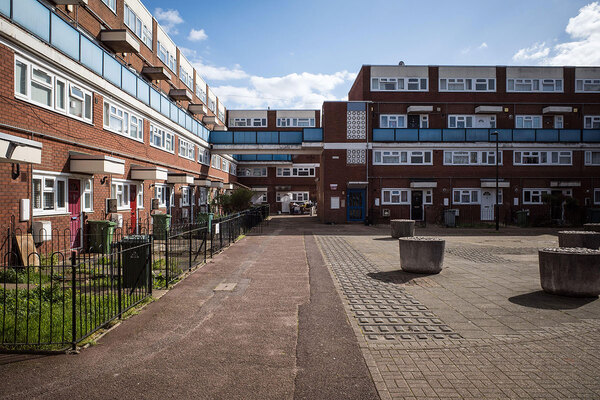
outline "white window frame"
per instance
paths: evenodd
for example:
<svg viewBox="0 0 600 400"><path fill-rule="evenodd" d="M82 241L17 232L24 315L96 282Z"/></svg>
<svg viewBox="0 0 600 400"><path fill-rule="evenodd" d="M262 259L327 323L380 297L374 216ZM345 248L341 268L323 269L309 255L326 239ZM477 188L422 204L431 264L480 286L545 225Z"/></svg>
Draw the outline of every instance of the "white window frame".
<svg viewBox="0 0 600 400"><path fill-rule="evenodd" d="M433 165L433 154L432 150L405 150L383 149L376 150L373 150L373 165ZM414 161L416 157L423 157L423 162L419 163ZM385 162L385 157L388 157L389 162ZM392 160L397 157L397 162Z"/></svg>
<svg viewBox="0 0 600 400"><path fill-rule="evenodd" d="M167 48L161 44L160 40L157 40L157 54L159 58L172 72L176 73L176 62L175 55L171 54Z"/></svg>
<svg viewBox="0 0 600 400"><path fill-rule="evenodd" d="M140 17L125 3L124 6L124 22L127 27L150 49L152 49L152 27L148 28L142 21Z"/></svg>
<svg viewBox="0 0 600 400"><path fill-rule="evenodd" d="M191 192L190 187L188 186L185 186L181 187L181 206L184 207L190 206Z"/></svg>
<svg viewBox="0 0 600 400"><path fill-rule="evenodd" d="M202 147L199 147L198 152L198 163L200 163L204 165L210 165L210 150Z"/></svg>
<svg viewBox="0 0 600 400"><path fill-rule="evenodd" d="M594 194L593 202L595 205L600 204L600 188L596 188L595 187L593 196Z"/></svg>
<svg viewBox="0 0 600 400"><path fill-rule="evenodd" d="M221 165L220 156L214 154L212 155L211 156L211 164L210 164L212 168L220 170L221 169Z"/></svg>
<svg viewBox="0 0 600 400"><path fill-rule="evenodd" d="M103 3L115 14L117 13L116 8L116 0L102 0L102 4Z"/></svg>
<svg viewBox="0 0 600 400"><path fill-rule="evenodd" d="M420 77L372 77L370 88L372 92L382 91L383 92L411 91L422 92L427 92L429 89L428 82L428 78ZM388 85L393 85L393 88L389 89L381 89L381 84ZM417 83L418 89L409 89L409 86L413 85Z"/></svg>
<svg viewBox="0 0 600 400"><path fill-rule="evenodd" d="M104 102L103 115L103 129L116 133L120 135L143 143L144 122L142 117L121 106L114 102L105 100ZM117 120L121 120L121 130L111 126L111 118ZM136 132L134 137L133 133L134 129Z"/></svg>
<svg viewBox="0 0 600 400"><path fill-rule="evenodd" d="M406 128L407 124L407 114L380 114L380 128Z"/></svg>
<svg viewBox="0 0 600 400"><path fill-rule="evenodd" d="M575 90L576 93L600 93L600 79L576 79ZM590 89L586 89L586 86L593 87Z"/></svg>
<svg viewBox="0 0 600 400"><path fill-rule="evenodd" d="M191 89L193 86L193 76L186 71L182 65L180 65L179 78L187 87Z"/></svg>
<svg viewBox="0 0 600 400"><path fill-rule="evenodd" d="M312 167L304 167L294 166L292 167L278 167L276 170L276 177L315 177L316 168Z"/></svg>
<svg viewBox="0 0 600 400"><path fill-rule="evenodd" d="M230 163L230 167L229 174L233 176L237 176L237 166L234 162Z"/></svg>
<svg viewBox="0 0 600 400"><path fill-rule="evenodd" d="M238 168L238 176L245 177L267 177L268 175L268 168L266 167L242 167Z"/></svg>
<svg viewBox="0 0 600 400"><path fill-rule="evenodd" d="M178 140L179 146L178 152L179 156L193 161L195 160L195 145L194 143L184 139L182 137L178 136Z"/></svg>
<svg viewBox="0 0 600 400"><path fill-rule="evenodd" d="M82 179L81 182L82 191L81 198L81 208L83 212L93 212L94 208L93 184L94 179ZM89 202L90 206L86 208L86 198L89 198Z"/></svg>
<svg viewBox="0 0 600 400"><path fill-rule="evenodd" d="M88 89L83 85L68 79L49 68L33 62L29 61L22 57L16 55L14 65L15 82L14 93L15 97L22 100L43 108L89 124L93 124L93 96L92 91ZM32 94L32 85L35 84L49 90L50 96L50 105L34 100ZM26 66L25 82L26 94L17 91L16 73L17 63ZM62 100L64 107L57 106L57 100L58 93L57 86L58 82L64 85L64 96ZM33 72L34 68L45 74L50 78L50 82L42 81L34 77ZM81 102L81 116L74 114L71 110L71 102Z"/></svg>
<svg viewBox="0 0 600 400"><path fill-rule="evenodd" d="M478 165L491 166L496 165L495 158L496 154L496 150L445 150L443 154L444 155L443 162L444 165L455 165L459 166ZM503 159L503 150L498 150L498 165L502 165ZM459 162L459 157L467 157L466 163ZM493 162L489 162L490 156L495 159Z"/></svg>
<svg viewBox="0 0 600 400"><path fill-rule="evenodd" d="M230 122L231 126L236 127L267 127L267 118L230 118Z"/></svg>
<svg viewBox="0 0 600 400"><path fill-rule="evenodd" d="M49 174L34 171L32 175L32 182L38 180L40 181L40 207L36 207L36 203L35 199L36 195L35 190L35 184L32 184L32 198L33 216L40 216L61 215L68 214L68 183L69 179L78 179L66 174L59 174L55 173ZM44 193L52 193L53 195L52 208L46 208L46 203ZM63 196L64 206L59 208L59 181L63 183ZM52 182L52 187L47 187L46 182Z"/></svg>
<svg viewBox="0 0 600 400"><path fill-rule="evenodd" d="M585 116L584 117L584 129L600 129L600 115L587 115Z"/></svg>
<svg viewBox="0 0 600 400"><path fill-rule="evenodd" d="M295 117L293 118L277 118L276 125L278 127L315 127L315 118L302 117L302 118Z"/></svg>
<svg viewBox="0 0 600 400"><path fill-rule="evenodd" d="M564 83L563 79L541 78L536 79L524 78L507 78L507 92L525 92L562 93L564 90ZM553 85L553 90L543 90L549 85ZM529 88L524 87L529 85Z"/></svg>
<svg viewBox="0 0 600 400"><path fill-rule="evenodd" d="M496 78L439 78L439 91L442 92L496 92ZM477 89L478 85L485 85L485 89ZM462 83L462 88L457 87Z"/></svg>
<svg viewBox="0 0 600 400"><path fill-rule="evenodd" d="M170 131L152 122L150 125L150 146L154 147L161 150L169 153L174 154L174 145L175 135ZM157 140L161 143L155 143L155 139L159 139Z"/></svg>
<svg viewBox="0 0 600 400"><path fill-rule="evenodd" d="M481 188L454 188L452 194L452 204L465 205L477 205L481 204ZM465 196L469 197L465 201ZM457 193L458 195L458 201L457 198Z"/></svg>
<svg viewBox="0 0 600 400"><path fill-rule="evenodd" d="M570 166L573 162L573 152L569 150L553 150L549 151L527 150L513 150L513 165L524 166ZM529 162L524 162L525 157L529 159ZM537 158L537 162L533 161ZM564 161L568 158L568 162Z"/></svg>
<svg viewBox="0 0 600 400"><path fill-rule="evenodd" d="M600 165L600 150L591 150L589 151L585 151L585 165L587 166L591 166ZM598 161L594 163L594 155L598 155Z"/></svg>
<svg viewBox="0 0 600 400"><path fill-rule="evenodd" d="M398 188L383 188L381 192L382 205L409 205L411 201L411 193L410 189ZM399 200L394 201L395 196ZM403 196L406 198L403 200Z"/></svg>
<svg viewBox="0 0 600 400"><path fill-rule="evenodd" d="M202 85L196 84L196 89L195 91L197 96L202 102L206 103L207 96L206 89L206 85L205 83L203 88Z"/></svg>
<svg viewBox="0 0 600 400"><path fill-rule="evenodd" d="M133 181L118 179L112 179L110 188L111 192L111 198L117 199L117 211L124 211L131 210L130 195L131 187L136 187L136 208L138 209L143 208L143 183ZM119 202L118 194L121 193L123 197L123 201ZM142 198L140 202L140 193L142 193Z"/></svg>
<svg viewBox="0 0 600 400"><path fill-rule="evenodd" d="M543 125L543 115L515 115L515 129L542 129ZM531 123L531 127L524 127L529 122Z"/></svg>
<svg viewBox="0 0 600 400"><path fill-rule="evenodd" d="M522 204L527 205L543 204L543 200L542 198L544 194L551 194L551 189L527 188L522 188ZM539 197L539 200L533 200L534 196L537 198ZM526 200L527 193L529 196L529 200Z"/></svg>
<svg viewBox="0 0 600 400"><path fill-rule="evenodd" d="M553 125L554 129L564 129L564 119L563 115L555 115L553 121Z"/></svg>

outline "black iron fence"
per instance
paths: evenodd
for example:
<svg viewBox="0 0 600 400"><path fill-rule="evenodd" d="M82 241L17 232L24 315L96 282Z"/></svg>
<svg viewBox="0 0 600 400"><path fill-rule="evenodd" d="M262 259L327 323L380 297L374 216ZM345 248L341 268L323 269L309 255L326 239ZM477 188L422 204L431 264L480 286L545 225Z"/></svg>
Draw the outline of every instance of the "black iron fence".
<svg viewBox="0 0 600 400"><path fill-rule="evenodd" d="M269 213L268 207L259 207L222 218L177 226L137 235L124 235L118 231L87 232L82 236L82 246L72 250L73 236L69 230L61 231L54 230L40 243L36 243L31 234L9 229L0 244L4 255L0 267L0 347L13 350L63 350L80 342L149 297L154 288L167 288L184 274L192 270L254 228L260 231ZM37 235L48 235L38 231Z"/></svg>

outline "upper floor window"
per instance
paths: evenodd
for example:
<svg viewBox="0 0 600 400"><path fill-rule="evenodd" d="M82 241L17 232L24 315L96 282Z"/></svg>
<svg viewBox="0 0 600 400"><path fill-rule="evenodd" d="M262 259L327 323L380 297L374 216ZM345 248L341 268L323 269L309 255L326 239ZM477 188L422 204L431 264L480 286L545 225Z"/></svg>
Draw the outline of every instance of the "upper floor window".
<svg viewBox="0 0 600 400"><path fill-rule="evenodd" d="M221 167L221 157L217 155L212 155L211 158L211 167L216 169L220 169Z"/></svg>
<svg viewBox="0 0 600 400"><path fill-rule="evenodd" d="M311 167L277 167L277 177L315 177L315 168Z"/></svg>
<svg viewBox="0 0 600 400"><path fill-rule="evenodd" d="M209 97L207 105L209 109L210 110L214 113L215 112L216 104L215 100ZM265 125L266 127L266 122Z"/></svg>
<svg viewBox="0 0 600 400"><path fill-rule="evenodd" d="M136 34L148 48L152 49L152 35L151 28L143 24L139 16L125 3L124 14L124 21L127 26Z"/></svg>
<svg viewBox="0 0 600 400"><path fill-rule="evenodd" d="M600 92L600 79L576 79L576 92Z"/></svg>
<svg viewBox="0 0 600 400"><path fill-rule="evenodd" d="M513 163L516 165L572 165L572 151L514 151L513 154L514 158Z"/></svg>
<svg viewBox="0 0 600 400"><path fill-rule="evenodd" d="M210 159L210 150L201 148L199 148L198 155L198 162L207 165L209 165Z"/></svg>
<svg viewBox="0 0 600 400"><path fill-rule="evenodd" d="M380 128L406 128L406 115L396 115L384 114L380 116Z"/></svg>
<svg viewBox="0 0 600 400"><path fill-rule="evenodd" d="M187 86L190 88L194 87L193 86L193 79L192 75L187 73L181 65L180 67L180 72L179 76L181 81Z"/></svg>
<svg viewBox="0 0 600 400"><path fill-rule="evenodd" d="M428 91L428 78L371 78L371 91Z"/></svg>
<svg viewBox="0 0 600 400"><path fill-rule="evenodd" d="M267 168L265 167L246 167L244 168L239 168L238 171L238 176L244 177L266 177L267 175Z"/></svg>
<svg viewBox="0 0 600 400"><path fill-rule="evenodd" d="M227 172L229 171L229 161L225 160L227 159L222 158L222 163L221 170Z"/></svg>
<svg viewBox="0 0 600 400"><path fill-rule="evenodd" d="M554 116L554 128L557 129L563 129L564 127L564 120L562 115L558 115Z"/></svg>
<svg viewBox="0 0 600 400"><path fill-rule="evenodd" d="M444 165L496 165L496 151L444 151ZM498 164L502 165L502 151L498 151Z"/></svg>
<svg viewBox="0 0 600 400"><path fill-rule="evenodd" d="M491 78L441 78L439 84L439 91L488 91L492 92L495 91L495 79Z"/></svg>
<svg viewBox="0 0 600 400"><path fill-rule="evenodd" d="M195 91L197 96L202 102L206 103L206 86L201 84L197 84L196 87L196 91Z"/></svg>
<svg viewBox="0 0 600 400"><path fill-rule="evenodd" d="M420 151L381 150L373 150L374 158L373 165L432 165L432 150Z"/></svg>
<svg viewBox="0 0 600 400"><path fill-rule="evenodd" d="M50 110L90 123L92 123L92 93L78 84L67 80L46 69L21 59L17 58L15 62L15 97L19 98Z"/></svg>
<svg viewBox="0 0 600 400"><path fill-rule="evenodd" d="M175 60L175 54L171 54L168 49L164 46L162 45L160 41L157 41L157 52L160 60L170 69L175 72L176 71Z"/></svg>
<svg viewBox="0 0 600 400"><path fill-rule="evenodd" d="M266 127L267 125L267 119L265 118L234 118L230 119L230 125L234 127Z"/></svg>
<svg viewBox="0 0 600 400"><path fill-rule="evenodd" d="M563 92L563 79L511 79L513 78L507 80L507 92Z"/></svg>
<svg viewBox="0 0 600 400"><path fill-rule="evenodd" d="M277 118L277 127L315 127L315 118Z"/></svg>
<svg viewBox="0 0 600 400"><path fill-rule="evenodd" d="M188 159L193 160L195 159L195 145L191 142L184 140L180 137L178 138L179 146L179 154L180 156Z"/></svg>
<svg viewBox="0 0 600 400"><path fill-rule="evenodd" d="M585 154L585 165L600 165L600 151L586 151Z"/></svg>
<svg viewBox="0 0 600 400"><path fill-rule="evenodd" d="M230 175L235 176L237 175L237 168L236 164L232 163L230 163L230 167L229 172Z"/></svg>
<svg viewBox="0 0 600 400"><path fill-rule="evenodd" d="M108 7L116 14L116 0L102 0L103 3Z"/></svg>
<svg viewBox="0 0 600 400"><path fill-rule="evenodd" d="M536 115L517 115L515 118L515 128L520 129L542 129L542 116Z"/></svg>
<svg viewBox="0 0 600 400"><path fill-rule="evenodd" d="M174 136L172 132L167 131L163 128L157 126L151 123L150 128L150 142L151 146L159 148L168 152L174 153Z"/></svg>
<svg viewBox="0 0 600 400"><path fill-rule="evenodd" d="M132 113L128 110L111 102L105 101L104 106L103 127L105 129L143 142L143 119L139 116Z"/></svg>
<svg viewBox="0 0 600 400"><path fill-rule="evenodd" d="M496 115L448 115L448 128L496 128Z"/></svg>
<svg viewBox="0 0 600 400"><path fill-rule="evenodd" d="M584 129L600 129L600 116L585 116L584 119Z"/></svg>

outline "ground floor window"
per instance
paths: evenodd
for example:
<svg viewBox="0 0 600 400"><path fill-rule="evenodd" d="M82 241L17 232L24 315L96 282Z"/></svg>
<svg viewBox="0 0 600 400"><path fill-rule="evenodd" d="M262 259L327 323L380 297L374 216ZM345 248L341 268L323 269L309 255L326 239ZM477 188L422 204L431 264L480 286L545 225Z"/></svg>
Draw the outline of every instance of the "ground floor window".
<svg viewBox="0 0 600 400"><path fill-rule="evenodd" d="M594 189L594 204L600 204L600 189Z"/></svg>
<svg viewBox="0 0 600 400"><path fill-rule="evenodd" d="M159 200L159 207L166 207L168 202L171 206L173 203L173 192L172 188L166 185L155 185L155 196L154 198Z"/></svg>
<svg viewBox="0 0 600 400"><path fill-rule="evenodd" d="M480 204L480 189L453 189L453 204Z"/></svg>
<svg viewBox="0 0 600 400"><path fill-rule="evenodd" d="M33 211L34 215L67 213L67 188L68 176L58 176L38 174L34 174L32 181L32 192Z"/></svg>
<svg viewBox="0 0 600 400"><path fill-rule="evenodd" d="M551 193L549 189L523 189L523 204L543 204L543 195Z"/></svg>

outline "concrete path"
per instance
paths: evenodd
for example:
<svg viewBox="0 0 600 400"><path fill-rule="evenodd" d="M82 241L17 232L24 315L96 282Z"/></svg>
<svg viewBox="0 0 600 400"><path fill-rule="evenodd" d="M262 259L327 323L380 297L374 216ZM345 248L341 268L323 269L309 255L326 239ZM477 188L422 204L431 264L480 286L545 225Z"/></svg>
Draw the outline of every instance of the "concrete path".
<svg viewBox="0 0 600 400"><path fill-rule="evenodd" d="M330 276L312 237L303 238L302 225L310 231L311 219L275 219L262 235L250 236L221 253L215 259L180 283L159 300L151 304L138 315L126 321L102 338L97 345L85 350L81 354L40 357L5 356L0 359L0 397L16 399L43 398L86 398L90 399L127 398L162 399L166 398L247 399L289 399L293 398L362 399L377 398L377 393ZM233 290L215 291L222 283L235 285ZM221 285L226 289L233 285Z"/></svg>

